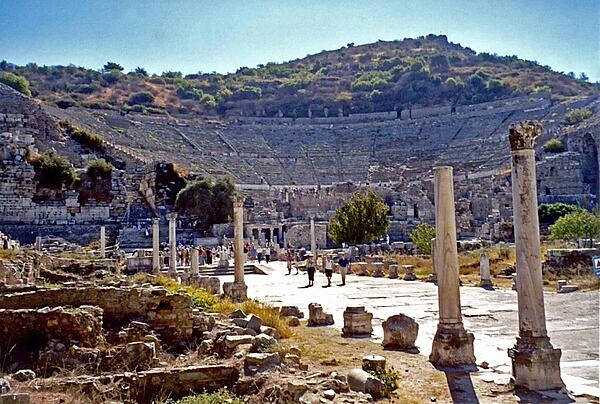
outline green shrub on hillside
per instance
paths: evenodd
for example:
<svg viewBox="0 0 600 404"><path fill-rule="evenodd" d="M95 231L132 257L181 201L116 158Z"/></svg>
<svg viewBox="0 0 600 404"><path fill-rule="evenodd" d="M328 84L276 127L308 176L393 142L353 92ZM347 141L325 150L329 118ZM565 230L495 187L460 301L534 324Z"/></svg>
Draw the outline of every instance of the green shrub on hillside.
<svg viewBox="0 0 600 404"><path fill-rule="evenodd" d="M138 92L133 94L132 94L130 98L129 99L129 104L132 105L151 105L154 101L154 96L152 93L148 92Z"/></svg>
<svg viewBox="0 0 600 404"><path fill-rule="evenodd" d="M29 81L23 77L7 71L2 71L0 74L0 83L5 84L19 92L31 98L31 92L29 88Z"/></svg>
<svg viewBox="0 0 600 404"><path fill-rule="evenodd" d="M87 167L86 173L89 178L93 178L110 179L114 168L114 166L103 159L98 159L89 163Z"/></svg>
<svg viewBox="0 0 600 404"><path fill-rule="evenodd" d="M562 142L558 139L554 138L547 141L543 146L544 151L548 153L560 153L566 151L565 147Z"/></svg>
<svg viewBox="0 0 600 404"><path fill-rule="evenodd" d="M61 189L64 184L67 187L74 185L79 179L72 165L65 159L57 155L51 149L42 154L29 159L29 163L33 165L36 173L35 178L41 187L53 189Z"/></svg>
<svg viewBox="0 0 600 404"><path fill-rule="evenodd" d="M78 143L92 150L101 151L104 147L104 142L102 137L98 135L76 127L68 120L64 120L59 122L60 125L71 138Z"/></svg>
<svg viewBox="0 0 600 404"><path fill-rule="evenodd" d="M586 109L581 108L577 108L567 112L564 119L564 123L569 125L573 125L579 123L592 116L592 112Z"/></svg>

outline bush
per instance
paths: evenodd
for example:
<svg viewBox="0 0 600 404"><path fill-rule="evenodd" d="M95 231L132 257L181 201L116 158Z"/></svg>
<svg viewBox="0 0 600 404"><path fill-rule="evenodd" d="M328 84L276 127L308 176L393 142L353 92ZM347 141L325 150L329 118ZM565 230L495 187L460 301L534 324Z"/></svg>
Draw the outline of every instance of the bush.
<svg viewBox="0 0 600 404"><path fill-rule="evenodd" d="M41 187L53 189L61 189L63 185L69 187L79 180L79 179L70 163L65 159L57 155L51 150L49 150L42 154L31 158L29 161L34 167L36 173L35 178Z"/></svg>
<svg viewBox="0 0 600 404"><path fill-rule="evenodd" d="M411 241L416 244L420 251L426 254L431 254L431 240L436 237L435 228L425 223L420 223L410 235Z"/></svg>
<svg viewBox="0 0 600 404"><path fill-rule="evenodd" d="M152 93L148 92L140 92L132 94L129 100L129 104L134 105L151 105L154 101L154 96Z"/></svg>
<svg viewBox="0 0 600 404"><path fill-rule="evenodd" d="M19 92L31 98L31 92L29 88L29 84L28 80L23 77L7 71L2 71L4 72L0 72L0 83L5 84Z"/></svg>
<svg viewBox="0 0 600 404"><path fill-rule="evenodd" d="M107 179L111 179L112 172L114 168L114 166L103 159L99 159L94 161L93 161L88 164L86 173L89 178L99 178L107 180Z"/></svg>
<svg viewBox="0 0 600 404"><path fill-rule="evenodd" d="M554 138L547 141L543 146L544 151L548 153L560 153L566 151L565 147L562 142L558 139Z"/></svg>
<svg viewBox="0 0 600 404"><path fill-rule="evenodd" d="M592 116L592 112L586 109L581 108L577 108L570 111L566 113L565 117L563 122L569 125L573 125L579 123Z"/></svg>
<svg viewBox="0 0 600 404"><path fill-rule="evenodd" d="M538 208L538 214L540 223L554 223L560 218L568 214L573 213L581 209L577 206L563 203L556 203L552 204L540 204Z"/></svg>
<svg viewBox="0 0 600 404"><path fill-rule="evenodd" d="M99 151L103 150L104 147L103 142L103 138L96 134L88 132L85 130L75 127L72 122L67 120L64 120L59 122L60 125L71 138L78 143L92 150Z"/></svg>
<svg viewBox="0 0 600 404"><path fill-rule="evenodd" d="M215 392L209 393L204 393L192 396L185 397L179 400L175 401L169 399L163 404L220 404L224 403L235 404L240 404L244 403L244 401L230 392L225 388L223 388Z"/></svg>

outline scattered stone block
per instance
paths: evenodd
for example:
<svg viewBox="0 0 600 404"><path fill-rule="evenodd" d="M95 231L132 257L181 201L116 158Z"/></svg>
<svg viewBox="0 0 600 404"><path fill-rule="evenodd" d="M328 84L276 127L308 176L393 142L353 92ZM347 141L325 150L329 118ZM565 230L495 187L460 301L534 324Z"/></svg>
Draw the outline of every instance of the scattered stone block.
<svg viewBox="0 0 600 404"><path fill-rule="evenodd" d="M323 396L328 400L334 400L335 396L336 396L336 392L334 390L330 389L323 391Z"/></svg>
<svg viewBox="0 0 600 404"><path fill-rule="evenodd" d="M255 332L259 333L263 322L260 318L252 314L251 314L246 317L247 323L246 328L254 330Z"/></svg>
<svg viewBox="0 0 600 404"><path fill-rule="evenodd" d="M265 326L264 325L260 327L260 331L259 334L265 334L270 336L276 339L279 339L280 337L279 333L277 329L273 327Z"/></svg>
<svg viewBox="0 0 600 404"><path fill-rule="evenodd" d="M372 264L373 268L372 276L375 277L384 277L384 273L383 268L384 270L384 266L383 262L375 262Z"/></svg>
<svg viewBox="0 0 600 404"><path fill-rule="evenodd" d="M346 337L351 336L357 336L370 335L373 331L371 322L373 317L372 313L367 312L364 306L358 306L356 307L347 307L343 314L344 322L344 326L342 330L342 335Z"/></svg>
<svg viewBox="0 0 600 404"><path fill-rule="evenodd" d="M304 314L302 311L301 312L297 306L282 306L280 309L280 315L283 316L294 316L300 319L304 318Z"/></svg>
<svg viewBox="0 0 600 404"><path fill-rule="evenodd" d="M10 394L1 394L0 397L0 404L30 404L30 395L25 393L18 393L12 394L8 393Z"/></svg>
<svg viewBox="0 0 600 404"><path fill-rule="evenodd" d="M415 343L418 333L419 327L415 320L403 314L400 314L389 317L382 325L384 334L382 344L384 348L393 349L411 349L415 348Z"/></svg>
<svg viewBox="0 0 600 404"><path fill-rule="evenodd" d="M309 315L308 326L314 326L333 325L334 323L332 314L324 313L321 305L317 303L310 303L309 306Z"/></svg>
<svg viewBox="0 0 600 404"><path fill-rule="evenodd" d="M253 338L252 343L251 352L270 352L277 345L277 341L272 337L268 335L264 334L260 334Z"/></svg>
<svg viewBox="0 0 600 404"><path fill-rule="evenodd" d="M28 369L24 369L18 371L11 376L14 380L21 382L25 382L27 381L34 380L36 377L36 373L32 370Z"/></svg>
<svg viewBox="0 0 600 404"><path fill-rule="evenodd" d="M390 264L389 267L389 278L392 279L397 279L398 277L398 265L396 264Z"/></svg>
<svg viewBox="0 0 600 404"><path fill-rule="evenodd" d="M235 349L238 345L253 344L254 337L250 335L226 335L224 341L226 347L231 350Z"/></svg>
<svg viewBox="0 0 600 404"><path fill-rule="evenodd" d="M0 378L0 394L5 394L10 392L11 390L11 388L9 380L5 378Z"/></svg>
<svg viewBox="0 0 600 404"><path fill-rule="evenodd" d="M567 280L558 280L557 283L557 293L568 293L576 291L580 288L579 287L575 285L568 285L568 284Z"/></svg>
<svg viewBox="0 0 600 404"><path fill-rule="evenodd" d="M287 322L288 326L293 327L301 326L300 325L300 321L298 317L293 316L289 316L288 318L287 316Z"/></svg>
<svg viewBox="0 0 600 404"><path fill-rule="evenodd" d="M404 265L402 266L405 272L405 274L403 278L403 280L408 281L413 281L417 279L416 274L415 276L414 269L415 269L414 265Z"/></svg>
<svg viewBox="0 0 600 404"><path fill-rule="evenodd" d="M370 394L376 400L383 397L384 386L382 382L377 378L364 370L355 368L348 373L347 380L349 388L354 391Z"/></svg>
<svg viewBox="0 0 600 404"><path fill-rule="evenodd" d="M386 366L386 360L384 357L377 355L369 355L362 358L362 369L366 371L373 371L377 373L381 373L385 372Z"/></svg>
<svg viewBox="0 0 600 404"><path fill-rule="evenodd" d="M245 369L250 371L254 370L262 372L271 369L276 366L280 365L281 361L279 355L276 353L250 353L246 355L244 365Z"/></svg>

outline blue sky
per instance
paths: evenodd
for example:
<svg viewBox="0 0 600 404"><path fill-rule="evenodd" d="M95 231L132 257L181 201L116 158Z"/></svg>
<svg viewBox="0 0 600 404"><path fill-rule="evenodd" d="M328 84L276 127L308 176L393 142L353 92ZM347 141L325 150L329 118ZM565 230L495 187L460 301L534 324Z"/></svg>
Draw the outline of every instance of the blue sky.
<svg viewBox="0 0 600 404"><path fill-rule="evenodd" d="M518 56L564 72L586 73L592 81L600 81L600 0L491 0L487 1L449 0L398 0L394 1L362 0L288 0L240 1L216 0L0 0L0 58L21 65L32 62L42 65L77 65L99 70L106 61L118 62L128 71L140 65L152 74L170 70L187 74L199 72L234 72L238 67L286 61L327 50L337 49L352 41L357 45L383 40L391 40L430 34L446 34L450 41L469 47L476 51Z"/></svg>

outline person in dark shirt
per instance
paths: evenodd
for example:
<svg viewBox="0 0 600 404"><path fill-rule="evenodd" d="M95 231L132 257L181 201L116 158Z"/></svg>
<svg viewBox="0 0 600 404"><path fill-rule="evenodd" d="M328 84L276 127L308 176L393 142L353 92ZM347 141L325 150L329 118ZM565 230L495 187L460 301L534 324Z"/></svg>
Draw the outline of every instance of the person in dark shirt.
<svg viewBox="0 0 600 404"><path fill-rule="evenodd" d="M345 253L343 253L341 257L338 261L338 264L340 268L340 272L342 283L338 286L344 286L345 284L346 275L349 263L349 261L347 258Z"/></svg>

